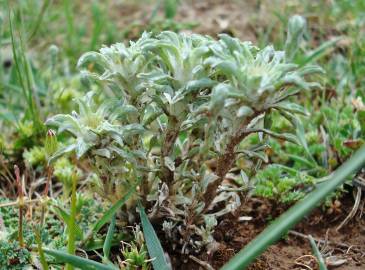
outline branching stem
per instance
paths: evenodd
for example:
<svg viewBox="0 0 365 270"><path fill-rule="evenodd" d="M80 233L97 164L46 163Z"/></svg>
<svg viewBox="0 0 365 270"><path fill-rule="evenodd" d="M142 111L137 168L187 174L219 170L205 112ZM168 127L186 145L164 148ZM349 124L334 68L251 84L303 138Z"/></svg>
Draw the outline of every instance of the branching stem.
<svg viewBox="0 0 365 270"><path fill-rule="evenodd" d="M207 211L211 203L217 195L219 185L221 184L227 174L234 164L236 155L235 149L244 138L252 132L246 132L246 127L251 121L263 112L259 111L253 114L245 119L241 124L237 131L232 134L229 138L224 152L218 159L217 164L217 168L216 173L219 178L213 182L209 184L206 191L204 195L205 209L203 210Z"/></svg>
<svg viewBox="0 0 365 270"><path fill-rule="evenodd" d="M165 157L166 157L170 155L173 148L175 142L178 137L180 128L180 124L176 118L177 117L171 116L169 118L168 125L164 138L163 144L161 150L161 165L162 173L161 177L163 182L167 183L170 189L170 186L173 181L173 172L166 166L165 161Z"/></svg>

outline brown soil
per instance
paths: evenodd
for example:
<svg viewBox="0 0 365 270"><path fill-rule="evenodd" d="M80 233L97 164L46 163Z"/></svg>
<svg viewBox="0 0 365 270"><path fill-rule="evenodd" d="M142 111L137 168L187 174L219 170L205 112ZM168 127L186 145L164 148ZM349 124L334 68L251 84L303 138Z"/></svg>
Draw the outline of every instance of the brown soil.
<svg viewBox="0 0 365 270"><path fill-rule="evenodd" d="M351 196L346 196L341 201L341 206L338 201L335 207L324 210L317 209L293 229L289 234L276 244L272 246L259 258L250 266L249 270L285 270L292 269L296 270L313 269L318 269L318 267L310 247L309 241L306 237L311 234L316 240L325 240L327 235L328 244L324 251L325 257L331 257L335 262L340 263L342 259L342 264L336 267L337 270L358 270L365 269L365 219L358 216L351 221L338 232L336 232L336 228L351 210L353 203ZM266 200L252 198L243 206L236 215L231 215L220 221L214 235L220 246L216 252L210 256L206 254L200 254L199 259L208 263L215 269L218 269L241 249L268 225L270 221L284 211L286 207L278 206ZM179 254L170 254L175 269L205 269L197 264ZM250 221L246 221L242 222L238 221L238 216L249 216L254 218ZM300 263L307 265L307 266L300 265ZM323 248L322 244L319 249Z"/></svg>
<svg viewBox="0 0 365 270"><path fill-rule="evenodd" d="M220 33L227 33L241 39L256 42L257 37L257 33L263 30L265 26L274 24L272 20L275 16L267 17L268 10L274 7L279 9L282 4L282 0L266 0L262 1L248 0L243 0L239 1L233 0L185 0L180 2L179 8L174 20L180 23L192 23L197 26L192 29L193 33L208 34L214 36ZM114 2L109 11L110 15L114 18L118 28L124 30L131 25L139 25L143 27L129 28L128 38L135 38L139 36L139 32L145 30L142 25L146 25L150 21L152 12L156 7L154 0L148 5L142 5L136 1ZM163 19L164 15L161 8L155 19Z"/></svg>

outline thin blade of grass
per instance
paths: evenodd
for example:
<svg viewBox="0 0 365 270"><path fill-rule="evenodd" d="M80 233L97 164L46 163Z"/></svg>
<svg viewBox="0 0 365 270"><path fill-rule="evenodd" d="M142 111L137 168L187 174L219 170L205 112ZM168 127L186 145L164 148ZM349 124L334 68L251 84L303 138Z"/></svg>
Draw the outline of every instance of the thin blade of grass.
<svg viewBox="0 0 365 270"><path fill-rule="evenodd" d="M71 255L63 251L60 251L44 248L43 249L45 253L50 255L57 259L57 260L74 266L79 268L83 270L117 270L119 269L111 265L107 265L94 261L88 259L73 255Z"/></svg>
<svg viewBox="0 0 365 270"><path fill-rule="evenodd" d="M300 66L303 66L309 63L319 59L328 54L331 49L335 46L337 42L341 40L341 38L335 38L331 40L325 42L317 48L309 53L301 62L300 60Z"/></svg>
<svg viewBox="0 0 365 270"><path fill-rule="evenodd" d="M76 228L76 216L77 212L76 207L77 202L76 191L77 183L77 179L76 175L72 175L72 187L70 211L70 217L68 223L68 227L67 246L67 250L70 255L74 255L76 251L76 233L77 235ZM65 269L68 270L72 270L74 269L72 265L71 264L67 264Z"/></svg>
<svg viewBox="0 0 365 270"><path fill-rule="evenodd" d="M83 250L88 251L98 250L103 249L104 243L105 243L105 239L91 239L84 247L83 245ZM124 234L120 234L113 237L111 244L111 247L117 246L119 245L121 241L129 241L134 240Z"/></svg>
<svg viewBox="0 0 365 270"><path fill-rule="evenodd" d="M140 203L139 203L138 207L140 214L141 222L146 243L150 258L153 259L152 263L154 270L168 270L172 269L168 262L167 261L163 250L160 242L153 227L148 218L143 207L142 207Z"/></svg>
<svg viewBox="0 0 365 270"><path fill-rule="evenodd" d="M164 0L164 8L165 18L168 19L173 19L175 16L177 12L178 5L178 1L176 0Z"/></svg>
<svg viewBox="0 0 365 270"><path fill-rule="evenodd" d="M140 178L135 184L135 185L131 187L127 193L119 200L107 211L105 213L91 228L87 234L84 240L82 241L81 246L84 246L93 235L93 234L97 232L107 223L111 220L111 219L116 213L126 202L136 191L137 186L140 184L141 180Z"/></svg>
<svg viewBox="0 0 365 270"><path fill-rule="evenodd" d="M28 42L29 41L35 36L38 31L40 27L46 11L48 7L51 3L51 0L44 0L39 14L37 18L37 20L33 29L31 33L28 38Z"/></svg>
<svg viewBox="0 0 365 270"><path fill-rule="evenodd" d="M69 226L70 222L70 214L69 214L63 209L59 206L55 205L51 210L62 220L66 223L67 226ZM74 226L76 233L76 234L81 240L83 237L83 232L79 224L75 223Z"/></svg>
<svg viewBox="0 0 365 270"><path fill-rule="evenodd" d="M18 77L20 83L23 96L25 97L28 104L29 109L33 115L33 108L32 103L29 102L29 92L28 92L22 75L21 68L20 60L18 56L16 46L14 29L12 21L12 14L10 10L10 8L8 5L8 15L9 23L10 33L12 48L13 58Z"/></svg>
<svg viewBox="0 0 365 270"><path fill-rule="evenodd" d="M94 225L92 231L95 232L99 231L104 225L110 221L113 216L125 203L135 192L137 187L141 181L142 180L138 180L136 184L130 188L126 195L125 195L112 206Z"/></svg>
<svg viewBox="0 0 365 270"><path fill-rule="evenodd" d="M25 53L25 46L22 35L22 31L18 31L18 37L19 45L17 48L16 36L15 29L13 23L12 14L9 3L7 3L8 13L9 26L13 57L15 67L17 74L18 79L20 84L23 96L25 100L34 125L39 132L42 132L43 128L42 122L40 119L39 111L40 105L38 97L36 92L34 88L34 83L33 74L30 65L29 61ZM24 29L23 22L21 14L20 13L21 30ZM35 105L38 104L38 107Z"/></svg>
<svg viewBox="0 0 365 270"><path fill-rule="evenodd" d="M112 244L113 236L115 228L116 219L116 215L114 213L114 215L109 226L105 241L103 247L103 252L104 258L109 260L109 257Z"/></svg>
<svg viewBox="0 0 365 270"><path fill-rule="evenodd" d="M320 270L327 270L327 268L324 260L321 253L320 252L312 236L310 235L309 234L309 239L312 249L313 254L315 255L318 261L319 269Z"/></svg>
<svg viewBox="0 0 365 270"><path fill-rule="evenodd" d="M93 27L92 34L90 44L90 50L96 50L96 49L100 36L105 25L103 22L104 18L103 15L103 11L98 1L94 1L92 5L92 9Z"/></svg>
<svg viewBox="0 0 365 270"><path fill-rule="evenodd" d="M49 267L47 262L45 256L42 246L42 242L41 235L39 228L37 227L38 228L34 228L35 238L39 255L41 266L42 264L42 270L49 270Z"/></svg>

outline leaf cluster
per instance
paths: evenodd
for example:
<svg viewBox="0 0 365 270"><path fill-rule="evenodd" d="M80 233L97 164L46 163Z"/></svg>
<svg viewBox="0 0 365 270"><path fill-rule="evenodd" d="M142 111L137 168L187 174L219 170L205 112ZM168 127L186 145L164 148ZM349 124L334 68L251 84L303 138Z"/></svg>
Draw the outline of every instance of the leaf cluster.
<svg viewBox="0 0 365 270"><path fill-rule="evenodd" d="M291 62L285 51L276 51L271 45L262 49L224 34L215 40L207 36L179 34L171 32L163 32L155 36L146 33L138 40L127 45L120 43L102 49L98 52L88 52L81 57L78 63L84 78L91 85L96 85L99 91L92 91L78 100L79 112L56 115L48 119L47 124L58 127L59 132L67 131L75 139L55 154L54 159L66 153L74 152L77 158L86 158L97 173L101 193L113 202L121 198L137 181L141 181L139 194L131 197L125 207L132 210L127 213L132 216L138 196L150 209L150 219L164 218L170 222L168 233L172 238L189 237L195 234L200 235L200 241L188 240L189 245L199 246L210 237L203 236L207 230L211 233L215 223L210 217L217 217L233 210L240 205L240 197L236 192L219 189L227 175L235 166L235 161L239 159L250 159L259 164L268 160L265 153L267 138L272 137L301 144L307 147L300 121L296 114L307 114L303 107L289 101L290 97L304 90L318 88L319 84L310 80L313 74L321 73L321 68L311 65L297 65ZM271 114L275 111L298 129L296 134L272 131ZM256 144L243 147L239 144L250 134L260 134L260 139ZM198 226L192 232L188 226L193 223ZM289 39L297 38L289 35Z"/></svg>

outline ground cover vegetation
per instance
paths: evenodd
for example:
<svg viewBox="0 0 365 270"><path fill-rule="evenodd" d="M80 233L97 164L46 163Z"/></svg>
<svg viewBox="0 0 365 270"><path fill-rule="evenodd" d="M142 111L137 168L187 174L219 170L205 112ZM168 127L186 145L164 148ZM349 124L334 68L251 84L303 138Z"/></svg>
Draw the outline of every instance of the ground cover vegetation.
<svg viewBox="0 0 365 270"><path fill-rule="evenodd" d="M231 254L219 260L223 251L244 249L246 242L231 250L219 235L228 219L247 228L257 225L260 229L251 229L250 240L273 221L273 228L285 228L272 237L277 240L289 231L277 217L294 204L302 209L301 219L316 205L321 220L330 215L338 220L336 231L343 229L351 219L363 226L361 191L365 183L361 169L365 128L364 82L365 64L364 18L365 4L360 1L319 1L315 3L292 1L275 1L275 6L266 1L203 1L199 4L188 1L104 1L41 1L29 0L0 2L0 197L0 269L163 269L219 269L242 269L260 255L268 243L255 246L260 252L241 262ZM334 265L349 267L365 265L363 260L347 254L346 260L324 250L320 240L302 234L312 249L309 262L293 261L295 269L325 269ZM241 28L236 28L235 11L249 10ZM203 25L207 11L215 14L217 26ZM271 209L269 213L250 207L258 202ZM251 269L271 269L259 267L260 258ZM200 14L194 21L189 13ZM320 189L328 191L315 197ZM294 269L280 266L272 269ZM360 254L364 246L356 247Z"/></svg>

